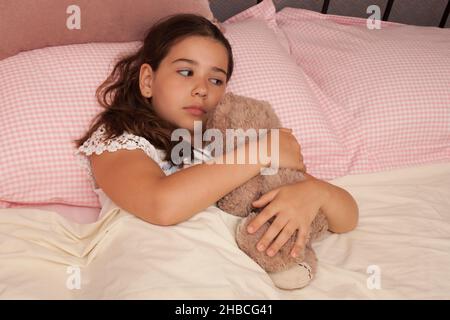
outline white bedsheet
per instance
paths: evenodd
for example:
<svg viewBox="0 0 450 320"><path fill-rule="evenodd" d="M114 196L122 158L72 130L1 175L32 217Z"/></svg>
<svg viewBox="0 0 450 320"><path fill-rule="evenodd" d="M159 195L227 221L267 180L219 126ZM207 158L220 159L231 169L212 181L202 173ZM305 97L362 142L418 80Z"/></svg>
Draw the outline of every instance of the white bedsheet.
<svg viewBox="0 0 450 320"><path fill-rule="evenodd" d="M180 225L169 227L159 227L142 221L113 205L96 223L82 225L69 221L54 212L34 209L0 209L0 299L236 299L450 299L450 162L372 174L348 176L331 181L352 193L360 207L360 221L356 230L346 234L331 234L314 244L319 260L319 269L316 279L307 287L301 290L285 291L276 289L267 275L260 267L238 249L234 240L233 231L238 219L212 206Z"/></svg>

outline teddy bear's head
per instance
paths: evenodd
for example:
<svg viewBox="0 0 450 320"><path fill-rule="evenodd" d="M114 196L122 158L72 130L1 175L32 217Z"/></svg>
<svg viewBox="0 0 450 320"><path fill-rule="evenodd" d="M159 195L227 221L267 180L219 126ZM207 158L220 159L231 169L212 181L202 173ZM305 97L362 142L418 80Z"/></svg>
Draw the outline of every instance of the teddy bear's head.
<svg viewBox="0 0 450 320"><path fill-rule="evenodd" d="M280 121L269 103L262 100L258 100L248 97L238 95L228 92L221 101L218 106L207 114L207 120L205 125L206 129L214 128L220 130L224 135L226 129L243 129L244 131L252 128L257 129L267 128L268 129L280 127Z"/></svg>

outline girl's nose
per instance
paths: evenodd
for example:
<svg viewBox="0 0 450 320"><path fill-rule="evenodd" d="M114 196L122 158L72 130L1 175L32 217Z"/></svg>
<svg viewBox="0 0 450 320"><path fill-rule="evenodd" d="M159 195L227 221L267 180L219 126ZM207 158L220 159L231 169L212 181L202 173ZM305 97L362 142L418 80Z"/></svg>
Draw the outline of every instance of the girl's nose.
<svg viewBox="0 0 450 320"><path fill-rule="evenodd" d="M195 92L197 93L193 94L194 96L197 95L201 97L202 97L202 98L207 96L206 92Z"/></svg>
<svg viewBox="0 0 450 320"><path fill-rule="evenodd" d="M202 81L200 81L195 87L192 92L192 93L193 96L197 95L201 97L206 97L207 95L207 88L206 84Z"/></svg>

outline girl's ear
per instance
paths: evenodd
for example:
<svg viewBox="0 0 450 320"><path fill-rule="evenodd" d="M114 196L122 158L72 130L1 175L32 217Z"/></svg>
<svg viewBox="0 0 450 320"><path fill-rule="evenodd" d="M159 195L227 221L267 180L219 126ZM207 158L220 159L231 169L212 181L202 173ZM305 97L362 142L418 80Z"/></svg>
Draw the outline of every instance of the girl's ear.
<svg viewBox="0 0 450 320"><path fill-rule="evenodd" d="M139 83L141 93L144 97L148 98L152 97L152 88L153 72L151 66L148 64L142 64L140 68Z"/></svg>

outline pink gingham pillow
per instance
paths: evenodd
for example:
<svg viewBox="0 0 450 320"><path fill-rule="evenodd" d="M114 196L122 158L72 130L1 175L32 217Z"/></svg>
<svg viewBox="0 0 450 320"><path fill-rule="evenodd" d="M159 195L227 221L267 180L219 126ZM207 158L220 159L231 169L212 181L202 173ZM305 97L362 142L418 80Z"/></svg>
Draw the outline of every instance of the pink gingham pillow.
<svg viewBox="0 0 450 320"><path fill-rule="evenodd" d="M95 90L110 72L119 54L135 50L141 42L123 43L96 43L51 47L23 52L0 62L0 102L0 156L0 207L7 207L14 203L41 204L56 203L99 208L99 202L88 174L75 156L75 147L72 141L78 138L86 131L91 120L101 109L95 98ZM323 177L335 173L337 169L347 162L347 156L326 122L316 100L305 83L300 70L277 41L273 32L263 21L250 19L246 21L227 25L225 34L232 44L235 61L235 70L227 90L271 102L282 121L284 126L292 128L301 143L305 162L312 174ZM331 150L333 161L325 161Z"/></svg>
<svg viewBox="0 0 450 320"><path fill-rule="evenodd" d="M232 46L235 60L235 68L226 91L270 102L279 117L284 127L292 128L301 146L304 160L310 174L323 179L331 179L340 175L350 159L339 138L335 133L321 107L320 102L312 90L302 71L277 40L275 34L263 20L251 18L243 21L225 25L226 35Z"/></svg>
<svg viewBox="0 0 450 320"><path fill-rule="evenodd" d="M74 156L75 146L72 141L79 138L87 129L91 119L102 110L95 97L95 90L111 71L114 59L120 53L136 49L141 42L127 43L97 43L50 47L21 53L0 62L0 123L0 207L8 207L12 203L45 204L56 203L92 207L99 207L97 195L94 193L88 176Z"/></svg>
<svg viewBox="0 0 450 320"><path fill-rule="evenodd" d="M363 173L434 162L450 161L450 30L431 27L421 27L382 22L380 30L366 28L366 19L328 15L295 8L285 8L276 14L277 23L289 41L293 57L306 75L313 91L321 102L321 107L335 133L344 144L351 159L345 168L346 174Z"/></svg>
<svg viewBox="0 0 450 320"><path fill-rule="evenodd" d="M276 19L276 8L272 0L264 0L258 4L254 5L243 11L227 19L222 25L226 26L227 24L241 22L250 19L256 19L261 20L265 22L266 26L270 28L276 36L277 40L283 47L288 53L290 50L288 41L281 29L279 29Z"/></svg>

